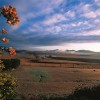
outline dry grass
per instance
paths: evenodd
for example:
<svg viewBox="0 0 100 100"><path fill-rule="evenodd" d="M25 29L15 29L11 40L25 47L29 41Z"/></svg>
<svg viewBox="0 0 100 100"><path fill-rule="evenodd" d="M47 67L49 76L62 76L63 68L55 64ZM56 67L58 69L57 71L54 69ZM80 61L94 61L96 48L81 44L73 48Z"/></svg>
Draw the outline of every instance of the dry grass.
<svg viewBox="0 0 100 100"><path fill-rule="evenodd" d="M31 57L28 57L22 56L24 57L17 57L15 58L20 58L21 62L21 63L20 67L13 71L12 70L12 74L16 77L18 86L17 86L16 90L21 94L27 97L31 94L34 95L43 94L47 95L48 94L59 94L57 95L69 94L77 88L80 87L93 86L99 84L100 84L100 68L99 70L100 65L98 64L94 64L82 62L72 61L57 60L51 59L42 59L41 61L42 63L37 63L31 62L29 61L35 58ZM41 82L39 81L42 74L43 78ZM43 63L44 61L46 63Z"/></svg>
<svg viewBox="0 0 100 100"><path fill-rule="evenodd" d="M19 68L21 70L16 70L13 72L12 72L15 77L16 75L17 81L18 79L18 84L17 91L21 94L27 96L28 94L32 94L36 95L41 94L51 94L49 93L54 94L52 93L59 94L68 94L70 93L78 87L93 86L93 85L100 84L100 69L95 69L95 72L94 69L87 69L71 68L60 68L54 67L56 68L50 67L28 67L20 66L22 67L21 69ZM39 83L39 77L33 77L35 76L40 73L39 72L38 70L42 70L43 71L42 73L44 76L46 72L47 74L45 75L48 75L47 78L44 78L41 83L40 81ZM34 74L34 70L35 70L38 69L36 74L36 71ZM32 72L29 71L31 70Z"/></svg>

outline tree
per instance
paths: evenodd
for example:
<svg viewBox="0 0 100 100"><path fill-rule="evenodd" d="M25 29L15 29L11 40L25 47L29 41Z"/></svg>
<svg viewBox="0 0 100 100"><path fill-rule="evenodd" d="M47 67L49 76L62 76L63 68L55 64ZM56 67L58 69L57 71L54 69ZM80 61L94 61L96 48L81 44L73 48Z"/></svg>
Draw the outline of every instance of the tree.
<svg viewBox="0 0 100 100"><path fill-rule="evenodd" d="M2 61L0 59L0 100L15 100L15 99L11 99L16 97L14 97L15 95L14 87L16 86L16 82L15 78L11 76L11 75L6 72L3 71L4 67L5 68ZM10 6L6 6L0 7L0 16L1 16L5 17L8 24L13 25L18 25L19 21L19 18L18 18L16 10L13 6L9 5ZM1 46L0 49L0 54L5 51L7 52L12 56L16 55L16 52L14 48L12 47L7 47ZM10 40L4 37L0 40L4 43L8 43L9 41ZM7 32L4 28L1 30L1 34L3 35L7 34ZM17 98L16 100L19 100Z"/></svg>

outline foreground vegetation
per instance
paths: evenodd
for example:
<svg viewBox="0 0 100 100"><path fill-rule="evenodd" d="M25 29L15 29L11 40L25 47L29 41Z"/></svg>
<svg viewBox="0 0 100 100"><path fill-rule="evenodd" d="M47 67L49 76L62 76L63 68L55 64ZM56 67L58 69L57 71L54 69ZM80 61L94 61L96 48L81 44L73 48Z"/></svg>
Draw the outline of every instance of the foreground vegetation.
<svg viewBox="0 0 100 100"><path fill-rule="evenodd" d="M29 98L28 99L23 96L20 98L23 100L100 100L100 85L98 86L96 86L91 88L85 87L86 88L77 89L71 94L69 96L67 95L61 95L63 96L53 94L51 95L39 95L35 96L33 95L29 95Z"/></svg>
<svg viewBox="0 0 100 100"><path fill-rule="evenodd" d="M0 28L0 34L2 34L0 38L0 41L3 43L5 43L0 45L3 45L1 46L0 47L0 100L18 100L17 96L18 98L16 91L15 93L15 89L14 89L16 85L16 79L5 71L3 70L5 69L9 66L11 67L13 65L8 65L11 63L8 64L8 60L5 61L4 59L2 62L1 57L5 52L10 54L10 56L15 56L16 54L16 52L14 48L12 47L5 47L5 45L4 44L10 42L9 41L9 39L5 38L3 35L7 34L7 32L3 27L2 30ZM11 25L18 25L19 21L19 18L18 18L16 10L13 6L9 5L10 6L4 6L0 7L0 15L1 19L3 17L5 18L7 23ZM14 65L16 65L14 60L13 66ZM7 65L7 67L4 66Z"/></svg>
<svg viewBox="0 0 100 100"><path fill-rule="evenodd" d="M2 70L8 70L17 69L15 68L19 67L20 63L20 60L18 59L1 59L3 63L3 65L6 67Z"/></svg>

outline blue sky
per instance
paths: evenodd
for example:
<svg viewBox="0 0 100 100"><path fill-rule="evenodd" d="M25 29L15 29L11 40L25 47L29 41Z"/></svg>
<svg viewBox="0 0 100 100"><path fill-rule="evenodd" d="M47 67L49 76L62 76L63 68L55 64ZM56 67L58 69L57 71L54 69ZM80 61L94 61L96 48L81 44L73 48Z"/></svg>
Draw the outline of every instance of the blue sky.
<svg viewBox="0 0 100 100"><path fill-rule="evenodd" d="M6 36L9 37L11 41L8 45L11 45L18 49L27 49L31 50L40 49L44 50L49 49L62 49L60 50L73 49L77 50L80 49L85 49L97 51L100 51L100 0L1 0L0 5L0 6L5 5L10 5L10 4L16 7L20 20L21 20L19 25L15 27L6 24L2 24L4 20L2 17L0 20L0 24L3 26L0 28L5 27L8 31L9 35Z"/></svg>

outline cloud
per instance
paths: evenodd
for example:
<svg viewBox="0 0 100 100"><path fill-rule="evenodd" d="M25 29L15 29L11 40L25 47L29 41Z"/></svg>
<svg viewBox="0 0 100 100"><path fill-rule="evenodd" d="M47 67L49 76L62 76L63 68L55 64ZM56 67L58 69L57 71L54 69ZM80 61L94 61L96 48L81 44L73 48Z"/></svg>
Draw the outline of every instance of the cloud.
<svg viewBox="0 0 100 100"><path fill-rule="evenodd" d="M89 4L84 4L80 9L84 10L83 11L84 13L85 11L85 13L90 11L91 10L91 6L93 5Z"/></svg>
<svg viewBox="0 0 100 100"><path fill-rule="evenodd" d="M74 11L70 11L69 9L69 11L62 13L56 13L53 15L47 16L46 20L42 23L45 25L50 25L57 24L57 23L66 21L66 23L69 19L74 18L75 18L75 12Z"/></svg>
<svg viewBox="0 0 100 100"><path fill-rule="evenodd" d="M66 21L68 19L62 14L53 14L55 15L48 17L50 18L46 18L48 19L44 21L44 25L51 25L59 22Z"/></svg>
<svg viewBox="0 0 100 100"><path fill-rule="evenodd" d="M81 35L76 34L78 33L73 33L77 35L69 34L65 34L61 35L60 33L60 35L56 34L45 34L45 35L41 33L34 34L30 35L26 34L24 36L24 34L20 36L20 35L16 37L15 33L12 37L13 38L9 38L13 41L11 41L12 46L19 47L21 48L22 46L22 48L25 47L27 48L28 45L28 47L31 46L29 47L35 46L33 47L40 46L49 46L60 45L64 43L74 43L72 42L77 43L79 43L90 42L88 43L93 42L100 42L100 30L96 31L92 31L88 32L88 31L85 33L86 32L82 33L81 34ZM94 32L99 32L98 34L94 34ZM88 33L88 35L84 35L87 33ZM11 37L10 35L9 37ZM14 41L16 42L13 42Z"/></svg>
<svg viewBox="0 0 100 100"><path fill-rule="evenodd" d="M99 24L100 23L100 19L96 19L95 18L94 23Z"/></svg>
<svg viewBox="0 0 100 100"><path fill-rule="evenodd" d="M96 29L98 30L94 30L86 31L79 35L84 36L100 36L100 29Z"/></svg>
<svg viewBox="0 0 100 100"><path fill-rule="evenodd" d="M61 30L62 32L62 28L59 26L55 26L57 25L46 28L46 31L52 33L56 34L60 32Z"/></svg>
<svg viewBox="0 0 100 100"><path fill-rule="evenodd" d="M94 0L94 1L98 7L99 5L100 7L100 0Z"/></svg>
<svg viewBox="0 0 100 100"><path fill-rule="evenodd" d="M16 27L9 27L9 32L11 32L12 33L7 36L10 38L11 42L12 45L21 48L30 48L42 46L51 46L60 45L65 43L69 43L90 42L100 42L100 8L96 3L100 1L98 0L92 1L92 4L90 1L92 0L83 0L85 1L77 0L41 0L28 0L30 1L24 0L19 1L17 0L11 0L8 2L7 0L7 4L10 3L16 7L18 12L18 14L21 20L20 24ZM5 2L3 0L1 1ZM15 33L16 34L12 34L13 33Z"/></svg>
<svg viewBox="0 0 100 100"><path fill-rule="evenodd" d="M98 8L97 10L97 6L95 9L95 6L92 4L87 4L81 3L77 8L77 12L81 14L80 15L86 18L95 18L99 16L100 16L100 9ZM78 9L79 8L81 9Z"/></svg>
<svg viewBox="0 0 100 100"><path fill-rule="evenodd" d="M85 12L84 17L89 18L96 18L98 16L92 11L87 13L86 14Z"/></svg>
<svg viewBox="0 0 100 100"><path fill-rule="evenodd" d="M100 8L99 8L95 6L94 5L93 3L89 4L91 3L80 3L79 5L75 7L76 13L77 14L81 17L82 17L90 19L91 18L95 18L100 17Z"/></svg>
<svg viewBox="0 0 100 100"><path fill-rule="evenodd" d="M75 12L74 11L70 11L69 9L69 11L65 13L65 16L70 18L74 18L75 16Z"/></svg>
<svg viewBox="0 0 100 100"><path fill-rule="evenodd" d="M84 13L84 15L83 16L87 18L95 18L99 16L100 16L100 10L94 10L96 11L92 11Z"/></svg>
<svg viewBox="0 0 100 100"><path fill-rule="evenodd" d="M88 3L81 2L80 4L75 6L76 7L72 8L76 10L74 11L78 14L81 14L86 13L90 11L91 11L92 4L88 4ZM78 16L79 16L80 15L78 15Z"/></svg>
<svg viewBox="0 0 100 100"><path fill-rule="evenodd" d="M85 22L76 22L71 24L71 26L76 27L83 26L81 25L86 25L87 24L86 20Z"/></svg>
<svg viewBox="0 0 100 100"><path fill-rule="evenodd" d="M13 1L12 2L10 1L12 5L14 5L16 7L21 21L18 27L14 28L12 28L13 31L18 29L22 27L22 25L23 27L26 22L27 24L29 20L33 20L35 18L40 17L38 16L49 15L51 13L53 13L55 8L59 7L60 4L64 2L64 0L56 0L58 1L50 0L46 1L48 0L43 0L41 3L41 0L29 0L27 4L27 0L22 0L19 2L16 0Z"/></svg>

